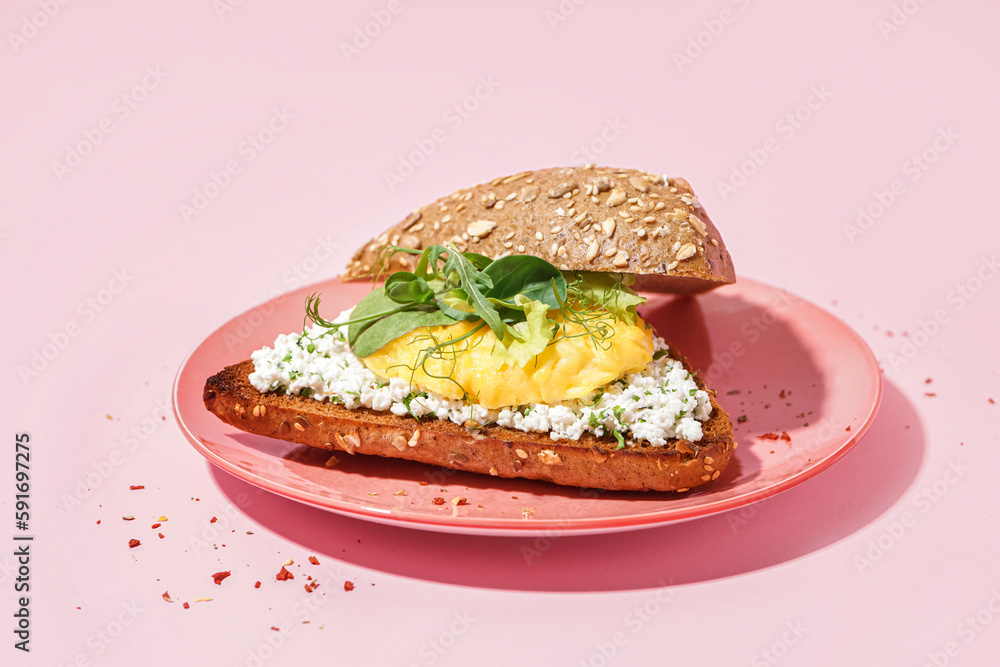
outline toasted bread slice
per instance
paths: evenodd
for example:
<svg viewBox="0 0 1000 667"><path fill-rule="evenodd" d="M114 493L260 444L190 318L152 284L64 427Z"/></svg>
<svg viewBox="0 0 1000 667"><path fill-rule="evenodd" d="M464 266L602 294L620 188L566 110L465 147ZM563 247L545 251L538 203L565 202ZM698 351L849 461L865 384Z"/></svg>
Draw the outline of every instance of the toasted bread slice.
<svg viewBox="0 0 1000 667"><path fill-rule="evenodd" d="M536 170L511 175L457 191L420 208L360 248L349 263L342 280L373 279L380 262L379 253L390 244L411 249L454 243L460 251L471 251L491 257L515 253L536 255L564 270L634 273L636 290L690 295L736 282L733 263L720 233L701 205L687 181L636 170L587 166ZM415 257L397 253L385 270L412 270Z"/></svg>
<svg viewBox="0 0 1000 667"><path fill-rule="evenodd" d="M717 478L726 467L736 445L729 417L709 390L713 413L703 425L703 438L696 442L675 440L660 448L645 444L616 449L616 440L586 433L578 440L553 440L546 434L532 433L496 426L468 429L451 422L434 419L421 420L366 408L348 409L339 404L274 393L259 393L247 379L254 369L252 361L248 360L228 367L207 380L203 397L207 409L240 430L324 449L405 459L501 477L544 480L562 485L613 490L640 490L673 491L689 489Z"/></svg>

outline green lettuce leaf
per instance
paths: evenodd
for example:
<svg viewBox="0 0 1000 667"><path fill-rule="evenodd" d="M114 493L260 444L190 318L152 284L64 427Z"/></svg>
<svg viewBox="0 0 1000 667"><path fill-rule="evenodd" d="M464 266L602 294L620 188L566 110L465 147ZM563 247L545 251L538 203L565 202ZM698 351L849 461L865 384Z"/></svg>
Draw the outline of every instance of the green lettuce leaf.
<svg viewBox="0 0 1000 667"><path fill-rule="evenodd" d="M626 285L634 281L634 276L611 273L579 272L567 272L567 280L571 294L591 305L608 311L627 324L635 324L637 317L636 307L647 301Z"/></svg>
<svg viewBox="0 0 1000 667"><path fill-rule="evenodd" d="M549 307L543 302L529 299L521 295L516 295L513 302L525 312L525 321L506 326L503 338L496 343L491 354L491 360L495 368L499 369L506 365L513 367L523 367L546 348L549 342L553 339L556 327L547 317Z"/></svg>

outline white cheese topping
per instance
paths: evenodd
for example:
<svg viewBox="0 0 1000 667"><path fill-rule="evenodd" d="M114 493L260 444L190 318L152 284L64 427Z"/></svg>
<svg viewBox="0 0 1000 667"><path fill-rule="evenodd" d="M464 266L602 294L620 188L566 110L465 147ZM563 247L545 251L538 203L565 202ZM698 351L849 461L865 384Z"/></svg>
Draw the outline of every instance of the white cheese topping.
<svg viewBox="0 0 1000 667"><path fill-rule="evenodd" d="M348 409L363 407L421 418L432 417L464 424L470 420L481 425L493 424L527 432L549 433L553 440L568 439L577 440L585 431L601 436L610 434L627 445L642 440L654 446L664 446L669 439L678 438L696 442L702 438L702 421L709 419L712 409L708 394L700 389L682 364L666 355L668 347L661 338L654 336L654 359L642 372L629 374L581 399L551 404L533 404L494 409L420 390L401 378L386 379L376 376L351 351L346 338L346 327L331 329L315 325L301 334L278 335L273 348L258 349L251 356L255 369L249 376L250 383L260 392L281 390L288 394L341 403ZM347 322L352 309L339 314L334 323Z"/></svg>

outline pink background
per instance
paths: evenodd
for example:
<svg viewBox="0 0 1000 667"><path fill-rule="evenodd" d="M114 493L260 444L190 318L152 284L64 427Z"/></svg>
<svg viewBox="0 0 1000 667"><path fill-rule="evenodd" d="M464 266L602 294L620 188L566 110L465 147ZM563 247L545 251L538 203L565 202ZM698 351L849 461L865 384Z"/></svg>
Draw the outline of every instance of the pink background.
<svg viewBox="0 0 1000 667"><path fill-rule="evenodd" d="M2 661L38 665L201 664L689 664L985 664L1000 651L1000 591L997 464L998 385L996 255L1000 241L990 195L998 179L997 10L980 3L732 1L670 2L351 3L186 0L173 3L7 1L0 12L0 270L4 302L2 436L12 459L16 432L32 437L32 654L14 651L13 461L0 466ZM689 178L725 237L739 273L789 290L840 316L869 342L884 368L884 405L868 435L842 462L800 486L739 513L609 537L489 538L444 535L382 526L298 506L215 471L183 439L169 411L171 382L185 355L222 322L275 295L337 274L357 245L420 205L464 185L529 168L593 161ZM273 576L290 557L295 580L277 583ZM352 54L344 50L367 25L373 35ZM233 575L217 587L209 575L224 569ZM321 580L318 591L305 593L306 574ZM523 548L544 552L528 565Z"/></svg>

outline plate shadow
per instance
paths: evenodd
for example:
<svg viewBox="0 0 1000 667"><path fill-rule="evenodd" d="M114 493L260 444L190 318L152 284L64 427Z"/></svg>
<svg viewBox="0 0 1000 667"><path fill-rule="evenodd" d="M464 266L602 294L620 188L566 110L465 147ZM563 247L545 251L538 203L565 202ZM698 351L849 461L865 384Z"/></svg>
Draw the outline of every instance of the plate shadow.
<svg viewBox="0 0 1000 667"><path fill-rule="evenodd" d="M648 589L718 580L755 572L801 558L837 543L871 524L891 508L913 483L925 452L925 436L918 413L897 387L885 380L881 410L865 436L841 461L808 481L762 501L724 513L677 524L603 535L569 536L554 530L532 537L489 537L453 534L390 526L339 515L263 491L209 464L212 476L222 492L233 500L240 496L243 511L259 525L317 554L389 574L452 585L501 590L564 592L589 592ZM894 466L872 466L871 460L897 462Z"/></svg>

